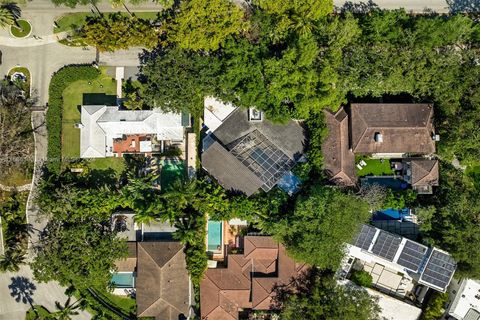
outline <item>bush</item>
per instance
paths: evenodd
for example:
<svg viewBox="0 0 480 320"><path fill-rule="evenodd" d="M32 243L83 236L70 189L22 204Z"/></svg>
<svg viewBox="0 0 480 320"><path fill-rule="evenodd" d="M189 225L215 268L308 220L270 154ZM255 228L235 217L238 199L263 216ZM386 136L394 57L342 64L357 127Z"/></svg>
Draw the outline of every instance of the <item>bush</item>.
<svg viewBox="0 0 480 320"><path fill-rule="evenodd" d="M371 275L367 272L363 270L354 270L351 275L350 280L356 284L363 287L371 287L372 285L373 280Z"/></svg>
<svg viewBox="0 0 480 320"><path fill-rule="evenodd" d="M435 292L430 298L425 309L424 309L422 313L421 320L433 320L440 319L442 316L445 310L444 311L444 306L448 300L448 293L439 293Z"/></svg>
<svg viewBox="0 0 480 320"><path fill-rule="evenodd" d="M61 153L62 117L63 96L62 96L64 89L74 82L80 80L88 80L97 78L100 74L99 70L89 65L73 65L60 68L52 77L49 88L49 103L46 115L46 122L48 133L48 149L47 154L48 162L47 167L51 172L58 173L60 172L61 161L62 151Z"/></svg>

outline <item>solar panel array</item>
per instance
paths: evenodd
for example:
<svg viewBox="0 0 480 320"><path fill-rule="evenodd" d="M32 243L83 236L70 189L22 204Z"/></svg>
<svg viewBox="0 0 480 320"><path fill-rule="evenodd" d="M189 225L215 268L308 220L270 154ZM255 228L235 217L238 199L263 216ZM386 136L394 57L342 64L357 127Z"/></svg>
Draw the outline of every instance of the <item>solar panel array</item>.
<svg viewBox="0 0 480 320"><path fill-rule="evenodd" d="M394 235L384 231L380 231L376 241L372 249L372 253L388 260L392 261L397 251L402 240L402 237Z"/></svg>
<svg viewBox="0 0 480 320"><path fill-rule="evenodd" d="M363 225L355 241L355 246L360 248L364 250L368 250L376 232L376 228L373 227L368 225Z"/></svg>
<svg viewBox="0 0 480 320"><path fill-rule="evenodd" d="M259 177L265 184L261 187L266 191L270 190L281 178L281 177L295 165L295 161L291 159L262 134L258 130L254 130L242 138L231 147L231 154L233 155Z"/></svg>
<svg viewBox="0 0 480 320"><path fill-rule="evenodd" d="M456 264L453 258L449 255L438 250L434 249L428 262L422 274L420 279L425 282L429 283L439 288L445 289L448 285L454 273L456 268Z"/></svg>
<svg viewBox="0 0 480 320"><path fill-rule="evenodd" d="M427 253L428 248L425 246L415 242L407 240L397 262L399 264L402 266L415 272L419 270L422 263Z"/></svg>

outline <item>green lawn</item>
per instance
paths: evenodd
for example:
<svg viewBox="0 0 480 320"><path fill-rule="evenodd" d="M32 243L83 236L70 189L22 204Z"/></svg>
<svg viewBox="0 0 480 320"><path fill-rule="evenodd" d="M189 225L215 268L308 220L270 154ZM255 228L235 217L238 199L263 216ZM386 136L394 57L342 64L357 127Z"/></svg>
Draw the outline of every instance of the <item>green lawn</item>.
<svg viewBox="0 0 480 320"><path fill-rule="evenodd" d="M116 307L119 310L128 315L135 315L137 306L136 304L136 300L129 297L119 296L113 294L106 291L100 291L96 290L96 293L106 302L111 305Z"/></svg>
<svg viewBox="0 0 480 320"><path fill-rule="evenodd" d="M18 19L20 20L16 20L16 23L10 26L12 35L18 38L22 38L26 37L31 33L32 27L30 23L28 21L23 19Z"/></svg>
<svg viewBox="0 0 480 320"><path fill-rule="evenodd" d="M81 12L77 13L69 13L61 17L56 21L58 26L59 27L54 27L54 33L57 33L77 28L81 26L85 23L85 19L89 16L95 16L90 12ZM135 12L134 14L139 18L153 20L157 18L158 12ZM128 15L128 13L123 13L121 14Z"/></svg>
<svg viewBox="0 0 480 320"><path fill-rule="evenodd" d="M125 169L126 165L125 161L123 157L110 157L106 158L102 158L92 159L89 162L89 167L94 170L102 170L113 169L117 175L118 177Z"/></svg>
<svg viewBox="0 0 480 320"><path fill-rule="evenodd" d="M374 176L389 175L393 175L393 171L390 166L390 161L385 159L382 163L380 159L362 159L368 164L365 166L360 170L359 171L356 167L357 172L357 176L376 175ZM356 164L359 163L360 159L356 161Z"/></svg>
<svg viewBox="0 0 480 320"><path fill-rule="evenodd" d="M109 95L116 95L116 81L109 76L105 74L105 70L102 70L102 75L98 78L92 81L80 80L73 83L64 90L63 95L62 128L62 157L67 158L78 158L80 150L80 130L74 127L75 123L80 122L80 106L84 103L85 94L94 93L103 93Z"/></svg>

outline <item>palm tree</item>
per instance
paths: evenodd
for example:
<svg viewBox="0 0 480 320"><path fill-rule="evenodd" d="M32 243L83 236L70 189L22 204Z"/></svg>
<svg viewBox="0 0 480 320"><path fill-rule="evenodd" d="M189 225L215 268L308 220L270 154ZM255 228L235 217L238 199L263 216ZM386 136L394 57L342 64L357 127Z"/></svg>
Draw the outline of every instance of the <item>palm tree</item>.
<svg viewBox="0 0 480 320"><path fill-rule="evenodd" d="M58 320L70 320L72 315L77 315L79 314L78 309L83 310L86 306L86 301L82 299L77 300L77 301L72 304L71 303L71 297L68 297L68 298L64 305L62 305L59 301L55 301L55 305L58 310L55 312L51 313L52 318Z"/></svg>
<svg viewBox="0 0 480 320"><path fill-rule="evenodd" d="M0 7L0 27L4 28L14 24L15 22L15 17L11 10L8 9L4 7Z"/></svg>
<svg viewBox="0 0 480 320"><path fill-rule="evenodd" d="M18 272L21 264L25 263L25 251L22 250L18 248L14 247L15 248L9 248L4 255L0 257L0 271L4 272L8 271L13 272Z"/></svg>

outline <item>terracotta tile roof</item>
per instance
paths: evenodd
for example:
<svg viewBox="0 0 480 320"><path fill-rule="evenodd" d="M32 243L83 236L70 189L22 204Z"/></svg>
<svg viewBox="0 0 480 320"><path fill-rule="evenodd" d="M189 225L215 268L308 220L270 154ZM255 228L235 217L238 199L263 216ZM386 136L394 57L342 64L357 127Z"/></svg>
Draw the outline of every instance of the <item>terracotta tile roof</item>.
<svg viewBox="0 0 480 320"><path fill-rule="evenodd" d="M324 112L326 123L329 133L323 142L322 146L322 150L324 158L324 168L328 177L338 184L349 186L354 185L356 181L356 178L354 165L355 157L349 146L349 139L348 116L343 107L335 113L333 113L327 110Z"/></svg>
<svg viewBox="0 0 480 320"><path fill-rule="evenodd" d="M202 319L238 319L238 309L246 309L267 310L271 308L276 286L290 283L299 273L304 271L306 267L304 264L298 264L286 255L284 246L277 244L271 237L245 236L245 254L233 254L228 256L228 268L222 268L208 269L200 286L200 293L201 315Z"/></svg>
<svg viewBox="0 0 480 320"><path fill-rule="evenodd" d="M439 186L439 164L438 160L420 159L415 159L411 161L412 179L412 183L411 181L412 186Z"/></svg>
<svg viewBox="0 0 480 320"><path fill-rule="evenodd" d="M169 320L178 319L181 314L188 316L190 304L188 295L190 283L188 274L186 268L185 255L183 251L183 246L178 242L139 242L137 246L137 252L138 256L136 289L137 295L137 315L140 317L153 317L158 320Z"/></svg>
<svg viewBox="0 0 480 320"><path fill-rule="evenodd" d="M430 154L435 152L435 143L432 138L433 128L433 106L430 104L351 104L350 108L351 138L351 147L354 153L361 153L365 154L374 153L401 153ZM378 142L374 140L375 134L381 134L384 142Z"/></svg>

